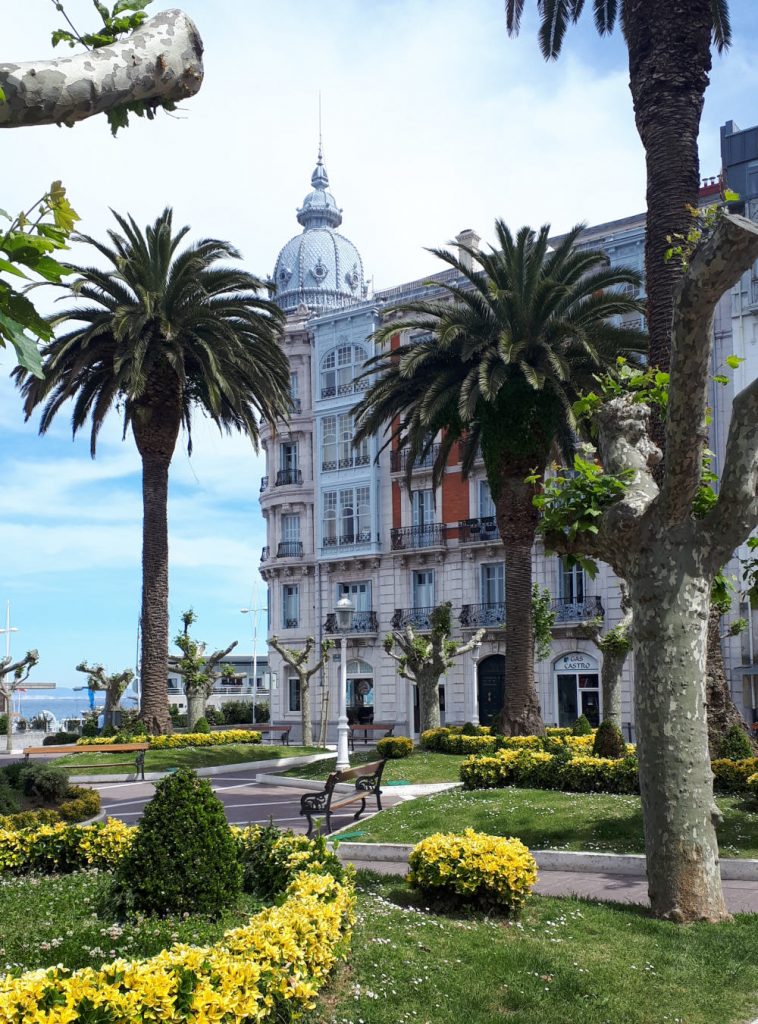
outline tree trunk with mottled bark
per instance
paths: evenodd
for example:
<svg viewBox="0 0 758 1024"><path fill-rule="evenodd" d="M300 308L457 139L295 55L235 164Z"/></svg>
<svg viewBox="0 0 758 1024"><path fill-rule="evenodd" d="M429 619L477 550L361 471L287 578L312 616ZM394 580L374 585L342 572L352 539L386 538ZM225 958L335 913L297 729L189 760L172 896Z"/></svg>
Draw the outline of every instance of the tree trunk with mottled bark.
<svg viewBox="0 0 758 1024"><path fill-rule="evenodd" d="M202 41L194 24L182 11L166 10L150 19L125 39L108 46L54 60L25 63L0 62L0 86L5 98L0 104L0 128L58 124L72 125L79 121L139 101L152 108L165 102L176 103L197 93L203 81Z"/></svg>
<svg viewBox="0 0 758 1024"><path fill-rule="evenodd" d="M439 728L441 723L439 693L439 674L433 669L428 672L419 673L416 680L417 684L419 704L419 711L420 733L432 729Z"/></svg>
<svg viewBox="0 0 758 1024"><path fill-rule="evenodd" d="M505 612L506 671L504 703L499 722L501 731L506 735L541 735L544 729L535 680L533 627L531 606L532 594L532 552L540 516L532 502L534 487L523 482L532 467L525 462L514 474L501 479L496 504L496 519L505 550Z"/></svg>
<svg viewBox="0 0 758 1024"><path fill-rule="evenodd" d="M603 706L603 720L611 721L620 728L622 715L621 692L621 678L627 655L627 651L621 651L604 650L603 655L601 673L601 687Z"/></svg>
<svg viewBox="0 0 758 1024"><path fill-rule="evenodd" d="M310 680L303 672L300 676L300 693L301 707L302 729L302 742L304 746L313 746L311 701Z"/></svg>
<svg viewBox="0 0 758 1024"><path fill-rule="evenodd" d="M6 751L12 754L13 744L13 727L12 704L12 694L2 693L5 699L6 729Z"/></svg>
<svg viewBox="0 0 758 1024"><path fill-rule="evenodd" d="M196 724L200 719L205 717L207 698L203 692L199 691L187 694L188 714L188 728L192 732Z"/></svg>
<svg viewBox="0 0 758 1024"><path fill-rule="evenodd" d="M640 558L629 587L634 616L635 692L638 755L650 899L657 916L677 921L720 920L728 916L723 899L715 824L721 819L713 795L713 779L708 752L704 671L710 588L706 570L692 555L693 539L688 523L676 538L654 539Z"/></svg>

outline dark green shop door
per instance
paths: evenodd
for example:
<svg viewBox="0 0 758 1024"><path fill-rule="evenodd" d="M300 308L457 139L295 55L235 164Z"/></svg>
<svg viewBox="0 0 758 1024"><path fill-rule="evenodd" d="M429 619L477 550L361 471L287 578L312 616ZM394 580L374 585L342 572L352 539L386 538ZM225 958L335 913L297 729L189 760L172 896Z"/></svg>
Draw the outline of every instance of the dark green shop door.
<svg viewBox="0 0 758 1024"><path fill-rule="evenodd" d="M503 655L494 655L482 660L479 665L478 674L479 722L483 725L491 725L498 717L503 707L505 686L505 659Z"/></svg>

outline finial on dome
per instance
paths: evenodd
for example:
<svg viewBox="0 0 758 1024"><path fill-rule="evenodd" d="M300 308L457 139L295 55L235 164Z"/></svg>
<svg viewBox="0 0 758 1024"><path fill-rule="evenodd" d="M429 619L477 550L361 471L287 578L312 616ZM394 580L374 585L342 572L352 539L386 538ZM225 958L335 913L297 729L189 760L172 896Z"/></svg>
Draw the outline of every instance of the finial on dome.
<svg viewBox="0 0 758 1024"><path fill-rule="evenodd" d="M325 190L329 187L328 175L323 163L322 146L320 140L318 150L317 163L311 178L311 183L314 189Z"/></svg>

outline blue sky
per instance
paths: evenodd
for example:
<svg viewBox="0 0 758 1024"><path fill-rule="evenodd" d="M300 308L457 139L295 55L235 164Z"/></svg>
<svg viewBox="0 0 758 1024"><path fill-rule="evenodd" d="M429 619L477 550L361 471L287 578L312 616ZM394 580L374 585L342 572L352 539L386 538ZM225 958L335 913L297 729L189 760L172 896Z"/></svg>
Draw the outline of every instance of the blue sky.
<svg viewBox="0 0 758 1024"><path fill-rule="evenodd" d="M538 53L531 2L518 40L505 33L502 0L324 0L318 5L299 0L187 0L181 5L196 21L206 44L206 79L201 92L175 117L137 123L114 142L101 119L69 129L28 129L2 133L2 206L12 210L26 206L54 179L62 178L89 234L103 234L113 207L146 223L171 203L178 223L191 223L195 236L213 234L235 242L253 272L269 274L281 245L300 229L293 216L308 188L317 142L317 95L323 96L325 157L333 191L344 212L343 231L357 244L376 287L389 286L436 269L424 247L443 243L467 226L487 237L497 215L513 225L551 223L557 232L581 220L597 222L633 214L644 207L644 159L634 126L622 36L598 39L589 12L567 36L561 60L547 66ZM35 679L79 684L74 665L83 657L116 669L134 665L140 598L141 499L139 458L115 416L102 433L95 462L90 459L85 435L73 442L65 415L43 439L21 418L19 399L7 380L11 358L0 354L0 601L11 600L14 654L34 645L41 653ZM196 428L192 460L179 442L171 473L170 519L172 632L189 604L199 614L198 635L214 647L238 639L240 652L251 650L250 620L239 612L250 603L265 531L257 500L263 462L245 439L221 437L201 421ZM720 124L731 118L743 127L758 123L758 13L752 0L731 0L735 45L725 58L716 57L701 132L702 174L718 173ZM59 19L48 0L15 0L13 20L3 22L3 60L49 57L49 36ZM67 0L67 10L80 25L93 25L89 0Z"/></svg>

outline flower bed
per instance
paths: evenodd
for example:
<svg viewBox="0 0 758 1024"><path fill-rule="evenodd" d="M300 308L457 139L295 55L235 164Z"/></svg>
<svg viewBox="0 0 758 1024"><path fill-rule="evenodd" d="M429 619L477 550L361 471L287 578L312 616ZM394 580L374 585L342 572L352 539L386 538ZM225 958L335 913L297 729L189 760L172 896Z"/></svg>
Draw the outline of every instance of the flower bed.
<svg viewBox="0 0 758 1024"><path fill-rule="evenodd" d="M553 753L566 749L573 753L590 754L592 750L595 738L595 732L582 736L573 736L570 729L555 728L547 729L544 736L531 735L508 737L492 734L487 726L472 727L476 732L463 731L463 727L437 727L421 734L420 741L422 748L429 751L452 754L493 754L502 749L544 751ZM626 750L633 753L634 747L629 745Z"/></svg>
<svg viewBox="0 0 758 1024"><path fill-rule="evenodd" d="M100 794L94 790L78 786L70 786L63 801L55 808L44 808L22 811L13 814L0 816L0 830L18 830L53 824L61 821L71 823L83 821L96 816L101 810L101 801Z"/></svg>
<svg viewBox="0 0 758 1024"><path fill-rule="evenodd" d="M314 1004L316 994L347 944L353 920L354 895L351 883L322 842L255 827L234 830L242 861L249 857L257 870L264 864L273 872L268 879L273 894L285 886L282 904L254 914L246 926L227 931L220 941L207 947L176 945L147 960L115 960L98 969L86 968L71 973L61 966L0 978L0 1020L5 1024L27 1024L31 1019L50 1024L142 1024L146 1021L190 1022L251 1021L287 1021ZM37 854L35 870L71 870L75 858L91 867L113 867L138 829L117 822L100 827L38 829L25 835ZM19 860L35 860L24 846L9 865L8 836L0 833L0 868L19 871Z"/></svg>
<svg viewBox="0 0 758 1024"><path fill-rule="evenodd" d="M148 742L151 750L206 746L221 746L231 744L261 744L262 736L260 731L234 729L221 732L176 734L126 738L112 737L82 737L77 742L78 746L96 747L102 745L124 742Z"/></svg>
<svg viewBox="0 0 758 1024"><path fill-rule="evenodd" d="M487 908L493 907L513 913L518 911L535 884L537 875L536 863L527 847L517 839L505 838L483 834L467 828L463 834L439 833L429 836L415 846L409 857L410 872L408 876L409 883L427 894L459 902L472 902Z"/></svg>
<svg viewBox="0 0 758 1024"><path fill-rule="evenodd" d="M619 760L567 753L552 754L532 749L501 749L492 756L470 757L461 765L460 776L465 789L484 789L511 786L580 792L639 793L637 757L632 753ZM714 787L718 792L729 793L745 792L750 776L758 771L758 757L740 761L720 760L713 761Z"/></svg>

